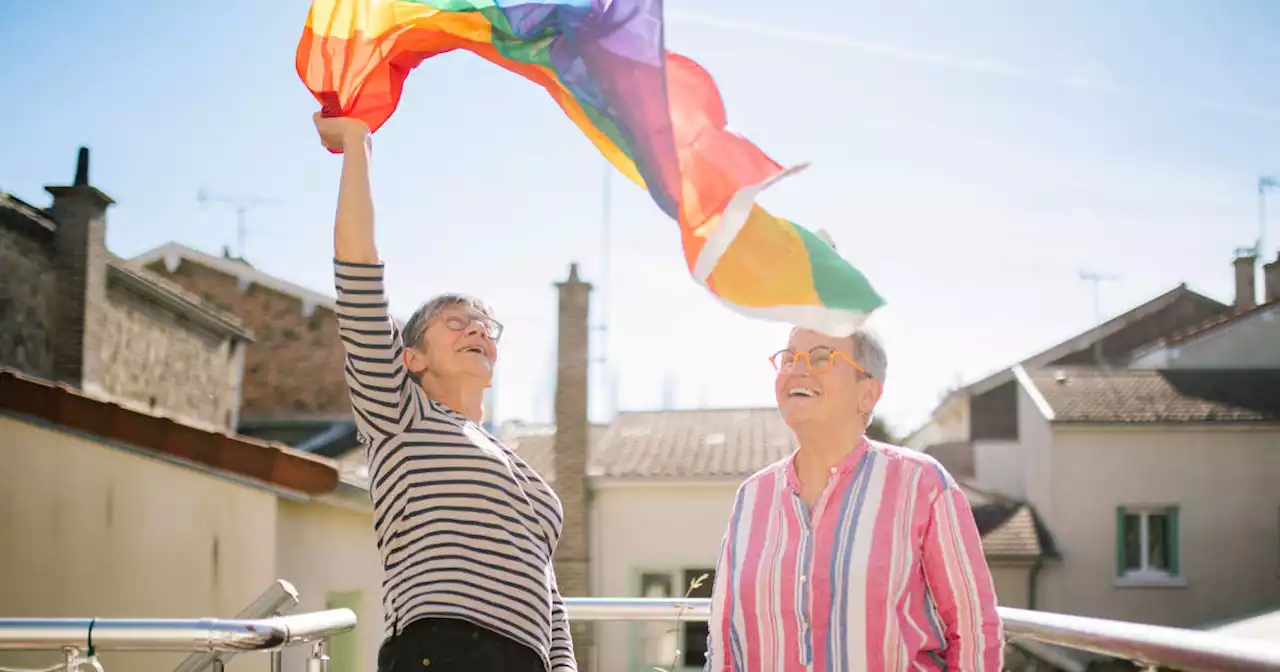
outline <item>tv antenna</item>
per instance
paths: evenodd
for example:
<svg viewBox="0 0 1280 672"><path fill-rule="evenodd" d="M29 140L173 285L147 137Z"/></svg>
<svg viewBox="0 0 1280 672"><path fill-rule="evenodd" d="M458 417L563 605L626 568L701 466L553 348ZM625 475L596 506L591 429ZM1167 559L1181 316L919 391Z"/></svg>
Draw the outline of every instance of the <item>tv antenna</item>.
<svg viewBox="0 0 1280 672"><path fill-rule="evenodd" d="M237 217L236 234L236 246L238 256L243 260L246 255L246 248L245 239L247 234L246 227L247 212L251 208L274 204L274 199L251 196L237 196L215 193L202 188L197 191L197 202L202 205L215 204L231 207L235 212Z"/></svg>
<svg viewBox="0 0 1280 672"><path fill-rule="evenodd" d="M1118 280L1118 276L1099 273L1083 269L1078 273L1081 280L1092 283L1092 288L1095 319L1095 326L1102 324L1101 294L1100 287L1101 283ZM1093 346L1095 360L1098 365L1103 365L1102 338L1098 337Z"/></svg>

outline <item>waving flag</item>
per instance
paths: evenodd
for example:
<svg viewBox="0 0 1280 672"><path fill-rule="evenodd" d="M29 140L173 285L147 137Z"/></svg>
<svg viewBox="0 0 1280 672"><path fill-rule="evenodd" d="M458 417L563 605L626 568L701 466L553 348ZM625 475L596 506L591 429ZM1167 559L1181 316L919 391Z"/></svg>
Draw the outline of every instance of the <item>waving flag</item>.
<svg viewBox="0 0 1280 672"><path fill-rule="evenodd" d="M427 58L457 49L465 49L545 88L575 124L618 170L648 191L659 208L679 223L686 263L695 279L738 312L841 335L849 333L884 302L865 278L816 235L755 205L757 194L788 173L750 141L727 130L724 104L710 75L693 61L665 50L661 0L314 0L297 51L297 72L328 114L360 118L375 132L395 111L407 74Z"/></svg>

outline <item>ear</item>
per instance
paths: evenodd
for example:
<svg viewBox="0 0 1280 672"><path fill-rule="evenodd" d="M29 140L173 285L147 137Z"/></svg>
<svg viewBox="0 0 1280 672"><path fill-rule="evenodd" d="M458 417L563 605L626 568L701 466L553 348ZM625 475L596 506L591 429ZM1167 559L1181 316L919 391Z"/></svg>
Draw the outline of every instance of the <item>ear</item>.
<svg viewBox="0 0 1280 672"><path fill-rule="evenodd" d="M867 385L863 386L863 390L859 400L860 412L865 415L869 414L874 411L883 393L883 383L876 379L867 379Z"/></svg>
<svg viewBox="0 0 1280 672"><path fill-rule="evenodd" d="M413 347L404 347L402 358L407 371L412 375L418 375L426 371L427 365L427 359L424 353Z"/></svg>

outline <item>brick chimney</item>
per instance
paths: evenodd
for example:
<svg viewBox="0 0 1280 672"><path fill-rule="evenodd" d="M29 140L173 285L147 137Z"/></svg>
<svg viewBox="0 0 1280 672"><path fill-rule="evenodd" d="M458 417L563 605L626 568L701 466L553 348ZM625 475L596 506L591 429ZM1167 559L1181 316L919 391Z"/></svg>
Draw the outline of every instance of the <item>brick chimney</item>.
<svg viewBox="0 0 1280 672"><path fill-rule="evenodd" d="M1252 309L1256 306L1256 290L1255 277L1257 257L1255 252L1251 250L1237 250L1237 256L1233 263L1235 275L1235 297L1234 308L1240 311Z"/></svg>
<svg viewBox="0 0 1280 672"><path fill-rule="evenodd" d="M1264 266L1264 277L1265 299L1266 303L1270 303L1280 301L1280 254L1278 254L1276 260L1269 263Z"/></svg>
<svg viewBox="0 0 1280 672"><path fill-rule="evenodd" d="M579 280L577 264L570 264L568 280L556 284L559 298L555 404L554 487L564 508L564 529L553 559L560 591L563 596L590 596L589 579L588 509L589 501L586 473L589 432L588 398L589 350L589 302L591 285ZM573 623L572 632L580 670L586 671L592 645L589 623Z"/></svg>
<svg viewBox="0 0 1280 672"><path fill-rule="evenodd" d="M106 252L105 247L106 210L114 201L89 183L89 149L82 147L79 151L74 182L71 186L45 186L54 199L49 213L57 226L55 245L56 295L54 313L53 356L54 374L57 379L79 386L99 379L98 362L90 346L90 335L100 327L102 306L105 300Z"/></svg>

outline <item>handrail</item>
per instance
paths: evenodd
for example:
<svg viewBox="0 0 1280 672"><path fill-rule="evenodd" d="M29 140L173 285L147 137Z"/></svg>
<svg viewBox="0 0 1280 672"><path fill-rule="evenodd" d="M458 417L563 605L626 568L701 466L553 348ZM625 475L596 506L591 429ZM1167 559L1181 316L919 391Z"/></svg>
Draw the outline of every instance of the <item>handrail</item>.
<svg viewBox="0 0 1280 672"><path fill-rule="evenodd" d="M300 597L295 587L289 582L282 580L276 580L259 596L233 617L237 619L258 619L279 616L289 613L300 603ZM221 659L225 664L235 653L221 654L217 652L200 651L192 653L175 668L173 672L199 672L210 666L215 660Z"/></svg>
<svg viewBox="0 0 1280 672"><path fill-rule="evenodd" d="M1192 672L1255 672L1280 670L1280 644L1168 627L1001 607L999 611L1007 637L1012 640L1022 638L1132 661L1144 667L1161 666ZM704 598L672 599L650 598L579 598L564 599L570 621L670 621L678 617L687 621L705 621L709 617L710 601Z"/></svg>
<svg viewBox="0 0 1280 672"><path fill-rule="evenodd" d="M351 609L336 609L327 611L258 619L0 619L0 650L60 650L70 647L98 650L242 652L272 650L317 640L352 630L358 621Z"/></svg>

